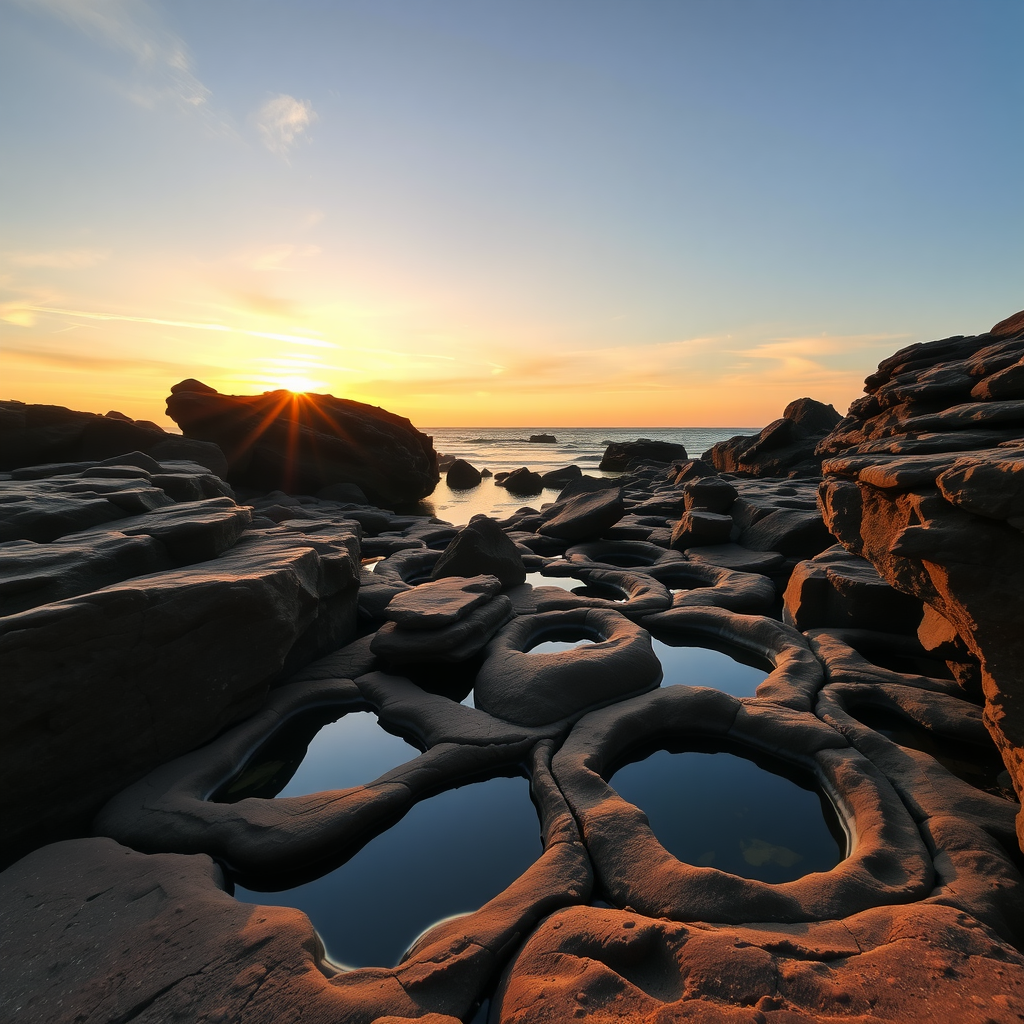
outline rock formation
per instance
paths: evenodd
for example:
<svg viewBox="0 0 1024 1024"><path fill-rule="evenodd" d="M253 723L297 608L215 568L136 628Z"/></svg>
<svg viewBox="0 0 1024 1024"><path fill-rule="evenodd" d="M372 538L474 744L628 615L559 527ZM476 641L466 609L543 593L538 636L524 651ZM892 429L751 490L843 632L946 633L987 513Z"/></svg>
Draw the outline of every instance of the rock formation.
<svg viewBox="0 0 1024 1024"><path fill-rule="evenodd" d="M969 683L972 659L985 694L985 719L1015 781L1018 796L1024 792L1024 696L1020 667L1024 660L1024 601L1021 583L1024 546L1024 314L1017 314L984 334L913 345L884 360L866 382L866 396L853 404L847 417L818 446L825 459L821 501L827 527L851 551L870 560L882 576L898 590L923 600L928 610L918 632L925 647L947 657L952 668ZM1024 843L1023 818L1018 833Z"/></svg>
<svg viewBox="0 0 1024 1024"><path fill-rule="evenodd" d="M1019 782L1020 500L1022 318L980 337L913 347L886 361L848 417L808 456L834 414L802 400L757 441L742 472L717 472L712 462L646 453L613 480L570 473L558 501L456 526L364 504L384 484L341 478L305 493L277 486L247 493L244 506L212 467L138 452L17 468L0 477L0 742L7 860L26 854L0 873L0 1017L40 1024L89 1020L343 1020L352 1024L593 1021L928 1022L940 1018L1006 1024L1024 1017L1024 892L1015 826L1020 807L989 730ZM271 901L322 910L297 895L427 808L432 800L478 779L529 777L536 858L489 898L432 924L393 962L342 970L330 960L307 915ZM617 767L652 752L722 752L809 787L836 819L836 858L813 870L757 833L742 841L742 871L707 856L674 855L653 816L620 794ZM378 777L284 790L325 729L368 709L409 751ZM755 671L746 696L734 696L702 662L672 660L693 647ZM433 822L466 875L465 837L478 821ZM252 442L227 448L231 475L275 463ZM324 907L362 936L343 877ZM298 468L313 473L319 448L307 437ZM177 390L185 407L214 401L207 391ZM773 862L793 867L782 880L758 872ZM710 836L708 823L693 818L686 831Z"/></svg>
<svg viewBox="0 0 1024 1024"><path fill-rule="evenodd" d="M430 438L416 430L408 420L374 406L324 395L298 395L282 390L255 396L224 396L198 381L188 379L172 387L166 412L182 429L186 437L217 443L227 457L231 481L260 489L313 493L333 483L357 484L372 500L392 505L413 502L431 494L439 479L437 457Z"/></svg>
<svg viewBox="0 0 1024 1024"><path fill-rule="evenodd" d="M687 454L684 446L677 443L653 440L646 438L640 438L635 441L625 442L612 442L607 446L599 466L600 470L627 470L632 462L666 463L678 460L687 460Z"/></svg>
<svg viewBox="0 0 1024 1024"><path fill-rule="evenodd" d="M758 436L739 435L714 445L701 457L721 472L741 473L759 477L799 476L815 476L820 474L820 458L815 453L816 445L843 419L834 408L809 398L802 398L788 404L781 417L762 429Z"/></svg>

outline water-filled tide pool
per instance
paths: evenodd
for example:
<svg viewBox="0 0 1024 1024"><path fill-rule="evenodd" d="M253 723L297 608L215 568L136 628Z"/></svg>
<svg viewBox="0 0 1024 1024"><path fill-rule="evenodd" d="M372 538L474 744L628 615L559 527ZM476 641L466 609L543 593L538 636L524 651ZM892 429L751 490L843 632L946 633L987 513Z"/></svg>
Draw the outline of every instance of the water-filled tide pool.
<svg viewBox="0 0 1024 1024"><path fill-rule="evenodd" d="M664 674L662 686L679 684L714 687L737 697L754 696L757 687L772 670L773 666L768 662L739 647L705 639L684 641L681 637L674 637L669 640L652 637L652 643L656 654L661 662Z"/></svg>
<svg viewBox="0 0 1024 1024"><path fill-rule="evenodd" d="M657 750L621 766L609 777L610 784L625 799L643 809L658 840L674 857L697 866L707 866L770 883L786 882L812 872L831 870L845 855L845 836L833 806L817 789L810 775L793 772L778 761L706 749Z"/></svg>
<svg viewBox="0 0 1024 1024"><path fill-rule="evenodd" d="M245 902L296 907L307 914L322 939L332 962L347 966L394 966L422 931L448 917L474 911L504 890L541 855L540 826L525 777L498 777L442 792L414 805L402 819L372 840L343 864L312 881L276 892L235 887L235 897Z"/></svg>

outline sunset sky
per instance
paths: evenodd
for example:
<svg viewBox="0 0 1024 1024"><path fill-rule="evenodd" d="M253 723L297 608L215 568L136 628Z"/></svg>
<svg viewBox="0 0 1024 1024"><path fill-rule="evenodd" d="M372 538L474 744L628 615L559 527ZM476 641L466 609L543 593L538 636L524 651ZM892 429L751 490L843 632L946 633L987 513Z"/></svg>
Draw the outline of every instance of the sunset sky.
<svg viewBox="0 0 1024 1024"><path fill-rule="evenodd" d="M382 405L423 425L760 426L803 394L846 408L880 358L913 341L981 331L1024 306L1024 3L1014 0L384 0L273 3L237 0L0 0L0 397L122 413L168 425L162 401L175 381L194 376L222 391L315 390Z"/></svg>

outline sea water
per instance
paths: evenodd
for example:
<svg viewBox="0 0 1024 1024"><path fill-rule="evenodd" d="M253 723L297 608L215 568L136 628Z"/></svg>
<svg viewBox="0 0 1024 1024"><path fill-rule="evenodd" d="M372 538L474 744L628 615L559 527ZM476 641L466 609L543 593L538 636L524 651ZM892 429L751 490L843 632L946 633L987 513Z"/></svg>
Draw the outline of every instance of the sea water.
<svg viewBox="0 0 1024 1024"><path fill-rule="evenodd" d="M759 427L691 428L596 427L552 428L541 427L504 428L466 427L423 427L423 432L433 437L434 448L441 454L464 459L479 470L488 469L493 473L512 471L523 466L541 474L572 464L578 465L585 475L614 476L620 474L601 471L597 468L609 443L645 438L683 444L690 458L698 457L714 444L740 434L755 435ZM541 494L527 497L512 495L494 484L493 477L484 478L477 487L461 491L448 488L444 472L433 494L422 503L424 511L456 525L464 525L475 513L502 519L524 506L539 508L542 503L554 501L560 488L545 489ZM544 433L554 435L556 443L530 443L529 436Z"/></svg>

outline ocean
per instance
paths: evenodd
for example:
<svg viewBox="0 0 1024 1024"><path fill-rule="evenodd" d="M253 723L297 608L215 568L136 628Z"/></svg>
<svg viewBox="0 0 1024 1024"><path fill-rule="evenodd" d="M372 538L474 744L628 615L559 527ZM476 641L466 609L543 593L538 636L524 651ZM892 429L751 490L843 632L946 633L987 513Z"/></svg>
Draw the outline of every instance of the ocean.
<svg viewBox="0 0 1024 1024"><path fill-rule="evenodd" d="M585 474L594 476L615 475L600 472L597 467L609 443L645 438L682 443L690 457L698 457L715 443L739 434L755 435L760 427L690 428L624 428L620 427L570 428L519 427L507 428L463 427L420 427L423 432L433 437L435 449L441 454L464 459L480 470L487 468L493 473L514 470L522 466L541 473L575 463ZM459 525L467 523L472 515L480 513L503 519L526 504L535 508L556 498L557 490L546 490L540 495L528 498L514 497L495 485L492 478L485 478L478 487L464 491L450 490L443 476L433 494L423 501L424 510L440 519ZM556 443L530 443L529 436L543 433L554 435Z"/></svg>

